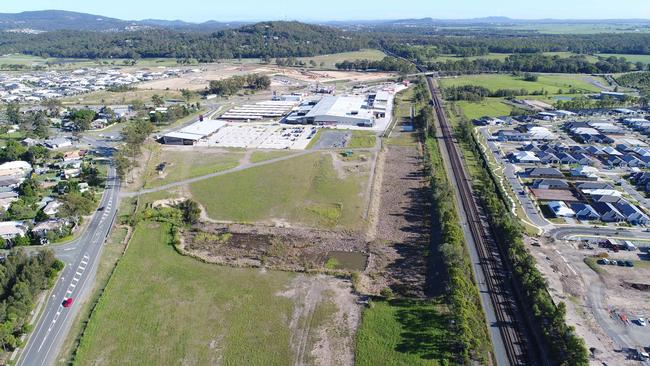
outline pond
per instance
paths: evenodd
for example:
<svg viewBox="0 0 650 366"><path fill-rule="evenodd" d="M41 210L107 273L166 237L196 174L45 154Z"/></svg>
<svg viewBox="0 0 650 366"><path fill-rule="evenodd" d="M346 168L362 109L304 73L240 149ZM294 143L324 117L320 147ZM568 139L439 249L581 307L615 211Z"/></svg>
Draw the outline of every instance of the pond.
<svg viewBox="0 0 650 366"><path fill-rule="evenodd" d="M341 269L357 271L361 271L365 270L368 260L368 255L364 253L358 252L332 251L327 254L325 266L332 269Z"/></svg>

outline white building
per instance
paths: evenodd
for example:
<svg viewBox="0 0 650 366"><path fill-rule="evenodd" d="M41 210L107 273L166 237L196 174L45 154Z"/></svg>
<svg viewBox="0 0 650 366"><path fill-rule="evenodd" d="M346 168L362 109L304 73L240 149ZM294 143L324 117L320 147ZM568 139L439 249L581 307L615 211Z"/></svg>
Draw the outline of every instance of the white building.
<svg viewBox="0 0 650 366"><path fill-rule="evenodd" d="M203 120L195 123L179 130L165 134L162 138L163 144L176 145L194 145L198 142L216 133L219 129L226 125L226 123L222 121L212 120Z"/></svg>
<svg viewBox="0 0 650 366"><path fill-rule="evenodd" d="M312 123L318 125L335 125L339 124L346 125L353 125L371 127L374 125L374 117L372 109L369 108L366 97L361 96L325 96L307 113L306 117L307 123Z"/></svg>

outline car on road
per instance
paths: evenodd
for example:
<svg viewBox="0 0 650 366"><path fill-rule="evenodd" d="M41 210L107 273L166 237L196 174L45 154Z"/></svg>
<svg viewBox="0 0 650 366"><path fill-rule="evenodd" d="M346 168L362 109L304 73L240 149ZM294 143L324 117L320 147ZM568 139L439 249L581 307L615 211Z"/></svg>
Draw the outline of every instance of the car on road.
<svg viewBox="0 0 650 366"><path fill-rule="evenodd" d="M641 317L639 319L638 317L637 323L641 326L646 326L647 324L645 318Z"/></svg>
<svg viewBox="0 0 650 366"><path fill-rule="evenodd" d="M64 308L68 308L72 306L74 300L72 299L74 298L67 298L63 301L62 305Z"/></svg>

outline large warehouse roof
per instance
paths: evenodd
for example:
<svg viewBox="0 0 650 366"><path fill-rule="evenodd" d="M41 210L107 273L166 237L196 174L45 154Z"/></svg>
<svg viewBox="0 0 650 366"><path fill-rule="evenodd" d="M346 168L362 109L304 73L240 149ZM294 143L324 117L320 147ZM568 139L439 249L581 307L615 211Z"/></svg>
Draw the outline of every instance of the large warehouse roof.
<svg viewBox="0 0 650 366"><path fill-rule="evenodd" d="M310 110L306 117L332 116L341 117L348 117L369 118L372 116L372 111L367 108L366 98L361 96L326 96Z"/></svg>
<svg viewBox="0 0 650 366"><path fill-rule="evenodd" d="M223 121L211 120L204 120L192 124L177 131L171 132L164 135L164 137L198 141L199 140L213 134L227 123Z"/></svg>

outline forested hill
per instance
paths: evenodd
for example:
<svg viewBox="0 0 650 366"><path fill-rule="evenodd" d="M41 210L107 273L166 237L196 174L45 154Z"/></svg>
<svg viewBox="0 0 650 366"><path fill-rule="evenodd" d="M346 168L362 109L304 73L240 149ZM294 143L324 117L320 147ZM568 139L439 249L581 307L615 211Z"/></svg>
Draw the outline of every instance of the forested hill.
<svg viewBox="0 0 650 366"><path fill-rule="evenodd" d="M0 33L0 54L19 53L49 57L101 58L128 58L167 57L208 61L227 58L288 57L298 57L352 51L368 46L369 42L368 38L325 26L312 25L296 22L264 22L232 29L209 33L195 32L184 32L166 29L151 29L127 32L56 31L38 34L30 34L7 32Z"/></svg>

